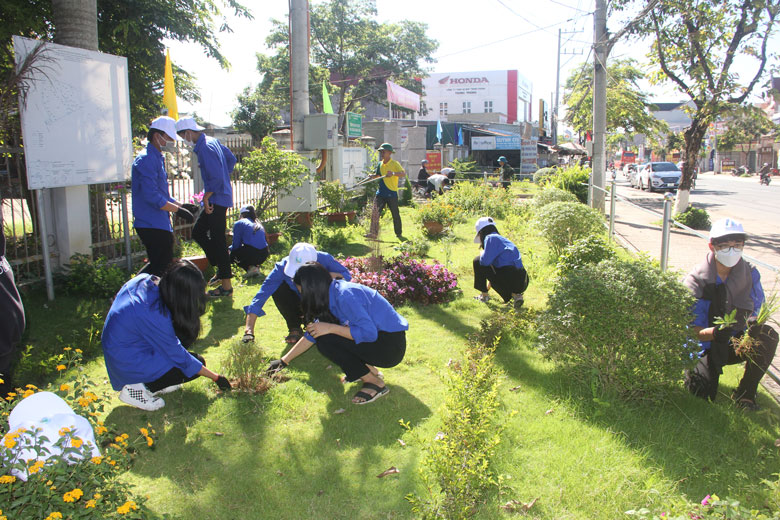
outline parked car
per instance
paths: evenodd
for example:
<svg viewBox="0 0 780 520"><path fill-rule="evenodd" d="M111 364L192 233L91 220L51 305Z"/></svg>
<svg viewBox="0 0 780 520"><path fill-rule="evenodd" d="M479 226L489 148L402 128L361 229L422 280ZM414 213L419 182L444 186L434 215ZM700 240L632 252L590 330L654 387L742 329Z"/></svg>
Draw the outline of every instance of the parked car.
<svg viewBox="0 0 780 520"><path fill-rule="evenodd" d="M639 189L652 191L665 189L672 190L676 190L679 186L682 173L678 167L672 162L651 162L641 166L636 173L631 175L630 182L631 186Z"/></svg>
<svg viewBox="0 0 780 520"><path fill-rule="evenodd" d="M639 164L637 165L631 165L636 167L629 170L625 174L631 187L639 187L638 176L638 172L644 168L645 164Z"/></svg>
<svg viewBox="0 0 780 520"><path fill-rule="evenodd" d="M628 179L630 179L633 173L637 172L638 165L635 163L624 164L622 171L624 176Z"/></svg>

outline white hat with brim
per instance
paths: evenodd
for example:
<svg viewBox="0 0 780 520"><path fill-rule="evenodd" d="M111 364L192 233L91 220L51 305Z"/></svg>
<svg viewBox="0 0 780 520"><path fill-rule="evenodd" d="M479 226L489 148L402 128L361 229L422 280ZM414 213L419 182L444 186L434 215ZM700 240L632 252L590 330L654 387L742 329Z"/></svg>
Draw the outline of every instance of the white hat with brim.
<svg viewBox="0 0 780 520"><path fill-rule="evenodd" d="M730 218L723 218L713 223L709 235L710 241L729 235L743 235L746 239L746 233L742 224L739 222Z"/></svg>
<svg viewBox="0 0 780 520"><path fill-rule="evenodd" d="M186 130L199 131L203 131L205 128L198 125L194 118L190 117L186 117L184 118L180 118L176 123L176 131L179 132Z"/></svg>
<svg viewBox="0 0 780 520"><path fill-rule="evenodd" d="M152 121L149 129L154 129L162 131L172 139L177 140L183 140L177 134L176 121L172 118L168 116L161 116Z"/></svg>
<svg viewBox="0 0 780 520"><path fill-rule="evenodd" d="M284 270L284 274L290 278L293 278L299 268L308 262L315 262L317 259L317 251L312 244L305 243L298 243L294 245L286 259L286 264Z"/></svg>
<svg viewBox="0 0 780 520"><path fill-rule="evenodd" d="M490 217L482 217L477 220L475 226L476 234L474 239L474 243L478 244L481 242L480 239L479 232L483 229L488 226L495 225L495 221Z"/></svg>

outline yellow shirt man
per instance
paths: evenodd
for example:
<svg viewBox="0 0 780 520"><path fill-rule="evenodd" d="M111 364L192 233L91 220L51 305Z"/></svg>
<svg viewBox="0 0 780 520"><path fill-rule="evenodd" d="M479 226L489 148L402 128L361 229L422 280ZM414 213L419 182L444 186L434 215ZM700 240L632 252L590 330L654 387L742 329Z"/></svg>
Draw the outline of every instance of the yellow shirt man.
<svg viewBox="0 0 780 520"><path fill-rule="evenodd" d="M399 177L394 175L390 176L387 176L388 173L401 173L405 171L402 166L398 161L391 159L387 162L381 162L379 168L381 176L379 189L380 195L385 196L383 192L383 186L388 190L395 193L397 197Z"/></svg>

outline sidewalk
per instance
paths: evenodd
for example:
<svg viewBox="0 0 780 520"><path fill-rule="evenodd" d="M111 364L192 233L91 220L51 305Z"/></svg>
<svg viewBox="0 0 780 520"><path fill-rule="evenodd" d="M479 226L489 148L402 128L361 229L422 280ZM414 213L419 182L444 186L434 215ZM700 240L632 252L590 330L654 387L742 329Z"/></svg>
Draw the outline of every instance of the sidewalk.
<svg viewBox="0 0 780 520"><path fill-rule="evenodd" d="M662 220L663 202L657 198L631 198L633 203L647 209L656 211L659 215L655 216L621 201L617 201L615 213L615 230L618 240L634 253L644 252L656 259L660 259L662 235L661 228L658 224L650 224ZM689 232L673 228L670 237L668 265L669 269L679 271L681 278L704 258L707 251L707 241ZM763 287L767 290L775 286L777 279L775 272L759 267ZM762 379L762 384L775 399L780 403L780 387L770 377L766 376ZM780 350L774 360L772 366L775 373L780 373ZM749 246L746 246L745 253L752 256ZM607 214L610 207L607 201Z"/></svg>

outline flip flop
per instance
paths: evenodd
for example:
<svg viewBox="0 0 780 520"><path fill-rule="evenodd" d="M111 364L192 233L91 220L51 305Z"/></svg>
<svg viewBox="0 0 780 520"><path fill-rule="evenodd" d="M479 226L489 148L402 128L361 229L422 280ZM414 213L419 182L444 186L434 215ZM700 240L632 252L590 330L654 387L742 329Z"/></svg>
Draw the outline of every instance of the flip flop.
<svg viewBox="0 0 780 520"><path fill-rule="evenodd" d="M383 396L390 392L387 386L380 387L371 383L363 383L361 390L356 393L354 397L362 398L365 401L357 402L353 402L353 404L358 405L362 405L370 403ZM373 396L363 391L364 388L375 390L376 392Z"/></svg>

